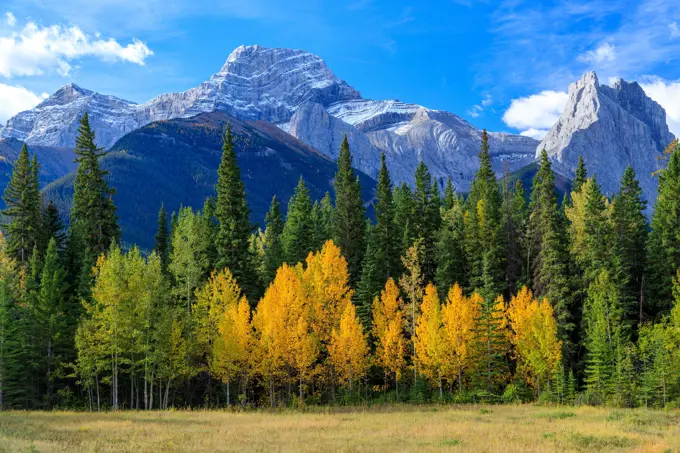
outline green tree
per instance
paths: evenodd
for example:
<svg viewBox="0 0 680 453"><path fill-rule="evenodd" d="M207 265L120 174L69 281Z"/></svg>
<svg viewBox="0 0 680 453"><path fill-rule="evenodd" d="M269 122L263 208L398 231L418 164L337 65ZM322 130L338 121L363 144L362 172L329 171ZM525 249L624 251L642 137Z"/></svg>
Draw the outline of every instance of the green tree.
<svg viewBox="0 0 680 453"><path fill-rule="evenodd" d="M503 244L501 214L501 198L495 175L491 165L491 158L489 152L488 135L484 129L482 136L481 150L479 154L480 167L475 175L467 202L465 229L466 244L466 255L469 268L469 280L470 288L482 290L484 298L493 299L506 290L504 274L505 267L503 253L504 249Z"/></svg>
<svg viewBox="0 0 680 453"><path fill-rule="evenodd" d="M629 166L625 171L620 184L620 190L613 202L611 217L614 232L614 249L617 254L617 261L621 267L621 273L628 277L623 296L624 304L624 316L630 320L636 319L641 323L644 308L642 304L643 300L642 294L644 273L646 265L646 247L648 232L648 224L645 212L647 203L642 197L642 191L636 178L634 170Z"/></svg>
<svg viewBox="0 0 680 453"><path fill-rule="evenodd" d="M421 241L423 255L421 264L425 281L433 281L436 273L436 249L437 233L441 224L441 215L440 211L441 201L436 183L431 176L425 164L421 161L415 171L415 188L413 194L413 199L410 228L412 228L415 238Z"/></svg>
<svg viewBox="0 0 680 453"><path fill-rule="evenodd" d="M533 290L537 299L547 298L554 308L554 312L558 322L558 336L568 353L574 347L570 336L574 327L574 320L571 312L572 308L571 270L567 245L565 222L558 205L554 182L554 176L547 153L544 149L541 154L539 170L534 178L530 204L530 212L527 237L529 241L529 256Z"/></svg>
<svg viewBox="0 0 680 453"><path fill-rule="evenodd" d="M445 298L450 288L456 283L464 287L468 285L466 273L466 264L464 244L465 233L464 228L465 209L464 200L453 192L449 181L445 194L444 204L441 217L441 226L437 238L437 269L435 277L441 299Z"/></svg>
<svg viewBox="0 0 680 453"><path fill-rule="evenodd" d="M648 263L646 283L646 288L649 292L650 307L649 308L652 315L669 309L672 301L672 281L676 271L680 266L680 224L677 219L680 208L680 144L677 140L666 150L670 155L666 169L660 172L658 176L659 180L658 193L651 222L651 230L649 235L647 251Z"/></svg>
<svg viewBox="0 0 680 453"><path fill-rule="evenodd" d="M42 253L46 252L50 240L54 238L56 242L57 250L62 251L65 244L66 236L64 230L64 225L57 207L51 199L43 210L42 215L42 226L40 244L39 248Z"/></svg>
<svg viewBox="0 0 680 453"><path fill-rule="evenodd" d="M314 239L313 250L320 250L326 241L332 238L333 232L333 223L334 209L331 198L330 193L326 192L325 196L321 200L314 203L312 211L312 216L314 228Z"/></svg>
<svg viewBox="0 0 680 453"><path fill-rule="evenodd" d="M245 187L241 179L240 170L238 166L231 127L228 122L223 139L221 164L218 168L218 180L216 186L217 196L215 214L218 224L218 230L216 239L217 259L217 269L228 268L239 283L245 294L251 298L256 297L259 291L259 286L253 264L253 258L249 251L249 239L253 229L249 220L249 211L246 200Z"/></svg>
<svg viewBox="0 0 680 453"><path fill-rule="evenodd" d="M158 214L157 229L155 236L155 250L161 260L161 264L164 271L168 268L167 267L169 256L169 236L167 215L163 202Z"/></svg>
<svg viewBox="0 0 680 453"><path fill-rule="evenodd" d="M529 284L526 262L526 227L528 218L524 188L520 180L516 181L512 189L508 187L509 179L507 174L502 183L502 211L501 215L505 262L505 277L507 288L507 298L516 294L521 287Z"/></svg>
<svg viewBox="0 0 680 453"><path fill-rule="evenodd" d="M365 211L361 195L361 189L358 177L352 168L352 159L346 135L342 142L337 162L338 169L334 180L335 198L335 211L333 225L333 237L336 244L341 250L347 261L351 282L356 283L360 277L360 270L363 257L365 244L364 229L364 215Z"/></svg>
<svg viewBox="0 0 680 453"><path fill-rule="evenodd" d="M311 217L312 205L308 190L305 185L301 176L298 184L294 191L293 195L289 201L287 214L282 236L282 241L284 257L285 262L292 265L305 260L309 252L313 250L314 228Z"/></svg>
<svg viewBox="0 0 680 453"><path fill-rule="evenodd" d="M112 241L117 242L121 236L117 221L116 210L112 197L116 192L108 186L106 179L108 171L101 169L99 160L104 154L103 149L96 146L95 141L95 132L91 129L87 112L81 118L76 139L75 155L78 164L74 184L74 192L71 213L71 235L73 230L79 228L88 250L95 256L105 252L109 247ZM90 267L92 263L86 263L85 266Z"/></svg>
<svg viewBox="0 0 680 453"><path fill-rule="evenodd" d="M273 195L270 207L265 217L265 222L266 226L263 239L264 249L264 285L268 286L274 278L277 270L284 261L282 238L284 227L284 222L277 196Z"/></svg>
<svg viewBox="0 0 680 453"><path fill-rule="evenodd" d="M394 188L393 194L394 212L395 239L395 243L398 252L398 256L404 256L408 248L412 245L414 241L412 213L414 200L410 187L405 182ZM401 272L401 265L399 269Z"/></svg>
<svg viewBox="0 0 680 453"><path fill-rule="evenodd" d="M29 160L28 147L24 144L14 165L11 178L5 190L3 198L6 208L1 212L9 219L9 223L5 225L5 231L8 236L7 245L9 254L14 257L21 263L27 262L34 247L39 245L41 226L40 205L41 203L37 175L37 159Z"/></svg>
<svg viewBox="0 0 680 453"><path fill-rule="evenodd" d="M580 190L583 185L586 181L587 177L587 171L583 159L582 155L580 155L578 161L574 179L572 181L571 191L576 192Z"/></svg>

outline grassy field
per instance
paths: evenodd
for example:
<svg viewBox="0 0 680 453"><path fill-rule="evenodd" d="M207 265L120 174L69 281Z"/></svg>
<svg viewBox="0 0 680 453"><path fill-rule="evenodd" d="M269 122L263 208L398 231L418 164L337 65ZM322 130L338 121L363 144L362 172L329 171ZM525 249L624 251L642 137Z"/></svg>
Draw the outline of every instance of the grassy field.
<svg viewBox="0 0 680 453"><path fill-rule="evenodd" d="M66 412L0 412L0 452L229 452L233 451L320 452L435 451L514 452L594 452L599 451L680 452L680 411L614 410L595 408L549 408L529 406L411 406L334 409L315 408L313 412L257 412L237 413L217 411L131 412L97 414Z"/></svg>

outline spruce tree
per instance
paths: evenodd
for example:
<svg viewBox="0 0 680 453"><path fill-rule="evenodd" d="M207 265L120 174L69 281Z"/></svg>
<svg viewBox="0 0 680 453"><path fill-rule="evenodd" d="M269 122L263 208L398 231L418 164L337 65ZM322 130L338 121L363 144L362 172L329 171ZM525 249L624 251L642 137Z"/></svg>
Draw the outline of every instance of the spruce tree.
<svg viewBox="0 0 680 453"><path fill-rule="evenodd" d="M230 123L228 123L223 137L222 156L221 162L218 168L218 178L216 186L217 198L214 212L218 225L217 236L215 241L217 256L217 270L228 268L236 279L244 293L251 298L256 297L258 290L258 284L253 264L253 258L249 250L249 239L253 229L249 220L249 211L246 200L245 187L241 179L240 170L238 165Z"/></svg>
<svg viewBox="0 0 680 453"><path fill-rule="evenodd" d="M117 242L120 237L120 233L117 221L116 210L112 197L116 193L106 182L107 171L101 169L99 160L104 154L102 148L98 148L95 143L95 132L91 129L87 112L81 118L76 139L75 155L78 166L74 183L74 192L71 213L71 235L74 228L82 228L82 233L88 252L95 257L105 252L113 242ZM89 269L93 263L86 263Z"/></svg>
<svg viewBox="0 0 680 453"><path fill-rule="evenodd" d="M558 322L558 335L565 348L565 358L573 349L571 336L574 326L574 320L571 312L572 308L571 268L566 240L565 222L557 202L557 195L555 191L554 178L547 152L543 149L539 163L540 167L533 181L528 232L530 264L533 292L538 299L547 298L554 308L554 312Z"/></svg>
<svg viewBox="0 0 680 453"><path fill-rule="evenodd" d="M520 180L516 181L513 188L508 187L510 182L508 176L503 179L502 206L502 231L504 247L505 265L505 278L507 287L506 296L510 297L517 293L518 289L529 283L526 262L526 225L528 220L524 188Z"/></svg>
<svg viewBox="0 0 680 453"><path fill-rule="evenodd" d="M395 240L395 245L397 249L399 258L404 256L407 249L414 243L413 224L413 220L412 216L414 200L410 187L405 182L395 188L393 192L394 214ZM399 270L403 269L400 264Z"/></svg>
<svg viewBox="0 0 680 453"><path fill-rule="evenodd" d="M571 191L576 192L580 190L583 185L586 181L587 177L587 171L583 159L582 155L580 155L578 161L574 179L572 181Z"/></svg>
<svg viewBox="0 0 680 453"><path fill-rule="evenodd" d="M466 277L466 265L464 243L464 200L456 195L453 191L449 192L449 185L447 185L441 219L441 227L437 233L436 260L437 267L435 279L441 299L445 299L451 286L456 283L464 287L469 286Z"/></svg>
<svg viewBox="0 0 680 453"><path fill-rule="evenodd" d="M284 261L283 247L282 242L282 235L284 227L284 222L277 196L273 195L270 207L265 217L265 222L266 226L264 234L264 285L267 286L272 282L278 269Z"/></svg>
<svg viewBox="0 0 680 453"><path fill-rule="evenodd" d="M330 193L326 192L325 196L319 201L314 202L312 210L312 215L314 227L314 239L313 250L320 250L325 242L330 239L332 239L333 231L333 221L334 209L331 198Z"/></svg>
<svg viewBox="0 0 680 453"><path fill-rule="evenodd" d="M169 235L167 214L163 203L162 203L158 214L157 229L155 236L155 250L160 259L163 272L167 271L167 267L169 255Z"/></svg>
<svg viewBox="0 0 680 453"><path fill-rule="evenodd" d="M504 250L502 233L501 210L501 198L494 171L493 171L489 152L488 135L485 129L482 135L481 150L479 154L480 167L473 180L470 194L467 202L465 231L466 229L466 252L469 269L469 281L470 289L481 289L485 298L493 300L499 294L504 293L506 286L504 274L505 266L503 254Z"/></svg>
<svg viewBox="0 0 680 453"><path fill-rule="evenodd" d="M66 236L64 229L64 224L58 209L51 199L42 212L42 227L40 243L40 249L42 253L45 253L51 239L55 239L57 250L62 251L65 244Z"/></svg>
<svg viewBox="0 0 680 453"><path fill-rule="evenodd" d="M309 252L313 250L314 228L311 215L312 205L308 190L305 185L302 176L301 176L292 196L289 201L287 214L281 238L283 251L284 261L289 264L294 265L306 259Z"/></svg>
<svg viewBox="0 0 680 453"><path fill-rule="evenodd" d="M659 173L659 180L658 193L651 222L651 230L649 236L647 249L648 265L645 286L648 291L650 304L649 309L651 315L668 310L671 306L672 296L672 280L675 276L675 272L680 266L680 222L678 222L678 214L680 210L680 143L676 140L666 151L670 155L666 169Z"/></svg>
<svg viewBox="0 0 680 453"><path fill-rule="evenodd" d="M423 255L421 265L425 281L434 281L436 269L436 234L441 224L440 209L441 201L436 183L431 176L425 164L421 161L415 171L415 188L413 194L413 200L411 218L412 223L410 226L413 230L415 238L421 241Z"/></svg>
<svg viewBox="0 0 680 453"><path fill-rule="evenodd" d="M334 180L335 196L334 232L333 237L336 243L340 248L347 261L351 282L357 282L360 276L360 270L365 246L364 229L364 215L365 211L361 195L361 189L358 177L352 169L352 159L346 135L342 142L337 162L338 169Z"/></svg>
<svg viewBox="0 0 680 453"><path fill-rule="evenodd" d="M41 231L40 200L37 165L36 159L30 160L27 148L24 144L14 165L11 178L5 190L3 199L7 207L1 212L9 219L9 223L5 225L5 231L8 237L7 241L8 253L21 263L27 262L34 247L39 244Z"/></svg>
<svg viewBox="0 0 680 453"><path fill-rule="evenodd" d="M625 171L620 184L620 189L613 202L611 217L614 237L614 250L617 255L616 259L621 269L621 273L627 277L627 282L623 291L624 309L624 316L629 320L637 319L641 323L644 308L642 304L644 300L642 296L644 272L646 264L646 245L648 233L648 224L645 212L647 203L642 197L642 190L636 178L634 170L629 166Z"/></svg>

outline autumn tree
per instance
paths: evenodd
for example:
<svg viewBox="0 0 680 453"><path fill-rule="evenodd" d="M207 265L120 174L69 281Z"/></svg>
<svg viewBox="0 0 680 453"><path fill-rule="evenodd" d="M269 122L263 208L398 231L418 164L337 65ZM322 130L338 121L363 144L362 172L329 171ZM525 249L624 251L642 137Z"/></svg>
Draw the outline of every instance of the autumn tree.
<svg viewBox="0 0 680 453"><path fill-rule="evenodd" d="M401 311L402 303L399 288L391 277L387 282L380 296L376 296L373 303L372 332L375 339L377 363L383 368L385 375L385 383L387 387L387 380L389 375L393 376L398 399L399 388L398 384L405 365L405 339L403 331L403 315Z"/></svg>
<svg viewBox="0 0 680 453"><path fill-rule="evenodd" d="M475 320L480 316L478 312L481 306L480 296L476 293L469 297L465 297L460 285L454 284L450 289L447 296L446 303L442 308L442 335L445 346L445 361L449 377L457 379L459 392L463 392L463 371L471 365L470 360L473 350Z"/></svg>
<svg viewBox="0 0 680 453"><path fill-rule="evenodd" d="M440 398L443 398L443 385L445 362L445 344L443 339L441 306L436 288L431 282L425 289L421 307L421 314L418 319L415 331L415 351L414 364L427 379L439 387Z"/></svg>
<svg viewBox="0 0 680 453"><path fill-rule="evenodd" d="M341 385L347 383L349 387L350 399L353 391L353 383L360 380L365 374L369 363L368 358L368 347L362 324L356 314L355 308L350 299L346 300L342 309L338 326L333 328L329 348L329 355L335 374Z"/></svg>

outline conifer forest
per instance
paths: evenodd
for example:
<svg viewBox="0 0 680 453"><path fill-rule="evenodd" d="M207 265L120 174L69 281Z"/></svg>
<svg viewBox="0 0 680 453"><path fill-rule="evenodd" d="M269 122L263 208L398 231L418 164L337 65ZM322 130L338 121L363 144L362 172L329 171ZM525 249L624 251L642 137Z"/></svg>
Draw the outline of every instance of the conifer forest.
<svg viewBox="0 0 680 453"><path fill-rule="evenodd" d="M230 126L226 126L215 194L198 211L187 207L170 213L160 204L153 251L122 243L116 212L115 184L98 162L104 151L97 147L87 114L81 118L75 148L77 167L69 219L40 193L38 158L24 144L4 193L3 234L0 243L0 409L105 411L183 408L256 408L403 402L496 403L537 402L561 405L666 408L680 405L680 144L676 141L667 146L665 169L654 175L637 175L629 166L616 194L604 194L595 176L580 162L571 190L559 197L549 157L544 150L530 188L508 176L497 180L492 167L486 130L479 153L480 165L468 193L456 193L451 182L434 179L423 162L417 167L414 186L393 185L383 156L374 199L365 205L347 139L340 146L333 192L313 201L302 177L286 207L274 196L264 226L252 226ZM658 197L653 207L646 204L637 178L658 178Z"/></svg>

